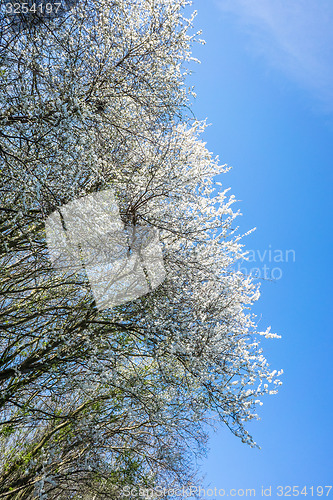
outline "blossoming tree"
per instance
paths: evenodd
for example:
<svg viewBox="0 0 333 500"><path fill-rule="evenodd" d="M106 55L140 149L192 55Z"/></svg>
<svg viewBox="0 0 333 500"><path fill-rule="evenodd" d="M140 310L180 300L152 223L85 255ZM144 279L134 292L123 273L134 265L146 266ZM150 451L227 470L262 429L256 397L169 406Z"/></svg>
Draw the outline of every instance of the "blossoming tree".
<svg viewBox="0 0 333 500"><path fill-rule="evenodd" d="M207 425L217 418L246 443L256 445L243 425L254 417L262 395L276 390L279 374L270 370L259 346L258 336L275 337L268 332L258 332L249 308L259 298L258 287L233 264L244 255L240 237L232 227L238 212L233 211L234 198L214 180L227 169L214 158L199 137L206 125L193 119L188 110L192 92L184 86L191 45L199 34L191 34L193 17L186 19L186 0L83 0L72 4L59 15L17 24L0 6L0 169L1 280L0 289L0 378L1 382L0 473L0 499L118 498L123 487L181 486L195 481L194 456L205 449ZM123 224L158 228L167 278L150 295L98 312L84 271L60 272L51 266L45 236L45 220L53 211L72 200L103 189L114 190Z"/></svg>

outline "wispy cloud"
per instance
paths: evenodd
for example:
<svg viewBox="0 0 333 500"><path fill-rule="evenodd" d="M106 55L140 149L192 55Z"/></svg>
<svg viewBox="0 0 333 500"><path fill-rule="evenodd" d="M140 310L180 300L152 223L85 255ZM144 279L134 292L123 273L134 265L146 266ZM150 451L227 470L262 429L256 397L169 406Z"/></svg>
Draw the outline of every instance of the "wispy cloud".
<svg viewBox="0 0 333 500"><path fill-rule="evenodd" d="M269 62L283 70L292 78L313 91L333 110L333 0L217 0L220 7L225 11L237 16L243 28L250 34L253 47L264 54Z"/></svg>

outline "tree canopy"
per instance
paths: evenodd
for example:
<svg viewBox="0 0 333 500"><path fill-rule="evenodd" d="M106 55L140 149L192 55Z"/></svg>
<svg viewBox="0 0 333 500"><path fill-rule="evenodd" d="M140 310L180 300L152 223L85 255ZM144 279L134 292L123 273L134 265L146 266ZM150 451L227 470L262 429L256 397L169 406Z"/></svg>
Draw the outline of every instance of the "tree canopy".
<svg viewBox="0 0 333 500"><path fill-rule="evenodd" d="M72 3L61 15L18 24L5 14L5 1L0 8L0 233L0 342L1 417L0 436L0 498L27 499L119 499L123 487L182 486L196 481L196 457L205 452L207 427L218 420L249 445L256 446L244 424L255 417L262 394L276 392L280 373L271 371L259 345L259 336L277 337L269 332L258 332L251 308L260 293L252 278L236 270L235 262L244 255L243 245L234 223L239 212L232 209L236 199L215 178L228 169L210 153L200 138L206 124L194 119L189 106L194 92L186 87L192 44L201 34L193 32L193 16L187 19L188 6L186 0L85 0ZM99 312L84 271L60 271L51 266L45 235L45 221L51 213L72 200L105 189L114 190L123 224L158 228L166 273L165 281L148 295Z"/></svg>

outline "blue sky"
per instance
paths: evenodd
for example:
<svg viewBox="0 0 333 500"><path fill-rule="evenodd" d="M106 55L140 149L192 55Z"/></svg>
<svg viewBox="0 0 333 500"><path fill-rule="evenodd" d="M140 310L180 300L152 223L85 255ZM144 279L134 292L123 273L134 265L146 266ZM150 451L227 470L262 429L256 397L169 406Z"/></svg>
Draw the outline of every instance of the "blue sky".
<svg viewBox="0 0 333 500"><path fill-rule="evenodd" d="M194 0L193 8L198 10L195 27L202 28L206 46L195 46L194 53L202 62L196 66L188 83L195 84L197 96L193 109L198 119L206 118L211 125L205 134L208 148L220 157L221 162L232 166L232 170L218 179L240 200L238 206L244 214L239 221L241 231L257 228L245 241L247 248L256 251L256 260L250 265L261 270L266 264L266 277L275 268L276 281L262 280L262 295L255 309L263 329L271 325L272 331L281 334L283 339L264 341L265 352L273 369L284 368L283 385L278 395L266 397L260 411L261 420L248 426L262 450L250 449L221 427L211 438L209 455L202 465L206 478L202 486L228 489L255 488L257 497L261 495L261 486L272 486L271 498L278 498L276 486L321 486L333 484L332 435L333 408L332 395L332 274L331 270L333 101L333 2L325 0ZM286 250L293 250L295 257L286 262L273 262L274 250L280 250L285 259Z"/></svg>

